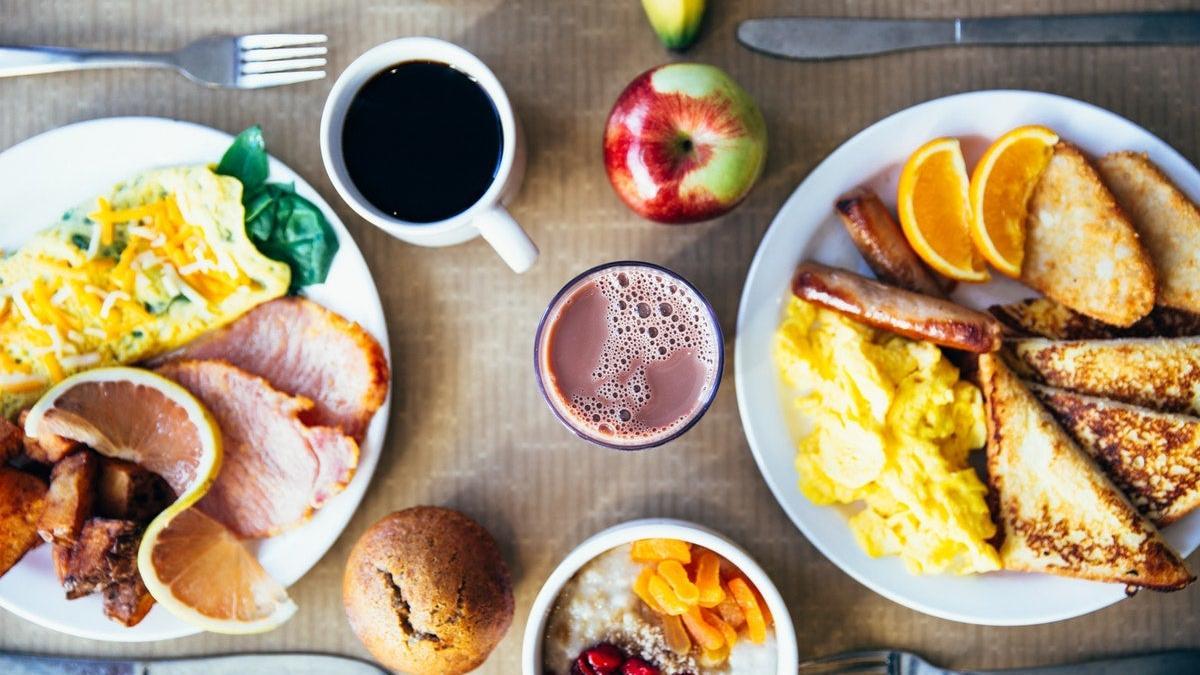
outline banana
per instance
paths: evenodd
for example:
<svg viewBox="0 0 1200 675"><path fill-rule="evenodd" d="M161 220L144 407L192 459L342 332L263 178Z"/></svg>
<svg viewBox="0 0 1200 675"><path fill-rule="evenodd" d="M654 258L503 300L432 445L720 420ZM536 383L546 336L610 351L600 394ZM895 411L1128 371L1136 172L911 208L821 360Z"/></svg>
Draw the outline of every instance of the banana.
<svg viewBox="0 0 1200 675"><path fill-rule="evenodd" d="M705 0L642 0L643 7L651 25L664 45L670 49L683 50L693 43L699 31L705 11Z"/></svg>

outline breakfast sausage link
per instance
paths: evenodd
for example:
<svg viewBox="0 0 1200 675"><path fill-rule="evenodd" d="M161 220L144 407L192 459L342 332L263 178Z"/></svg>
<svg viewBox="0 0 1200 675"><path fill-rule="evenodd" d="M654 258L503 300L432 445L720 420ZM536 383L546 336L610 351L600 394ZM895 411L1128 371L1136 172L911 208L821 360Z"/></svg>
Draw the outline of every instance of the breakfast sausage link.
<svg viewBox="0 0 1200 675"><path fill-rule="evenodd" d="M839 312L868 325L905 336L960 350L981 353L996 351L1001 347L1002 327L997 320L986 314L966 308L947 300L892 287L847 271L812 262L804 262L799 265L793 281L793 292L799 298Z"/></svg>
<svg viewBox="0 0 1200 675"><path fill-rule="evenodd" d="M887 208L873 191L865 188L858 188L839 198L835 203L835 209L853 242L877 277L884 282L911 291L937 297L945 297L946 289L935 274L927 268L912 248L901 229Z"/></svg>

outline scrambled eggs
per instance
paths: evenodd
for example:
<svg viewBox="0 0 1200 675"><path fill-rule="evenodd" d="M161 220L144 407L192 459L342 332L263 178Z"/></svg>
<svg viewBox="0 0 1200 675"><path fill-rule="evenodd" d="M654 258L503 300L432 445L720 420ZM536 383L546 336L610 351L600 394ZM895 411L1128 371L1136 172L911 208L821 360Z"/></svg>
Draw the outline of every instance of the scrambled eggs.
<svg viewBox="0 0 1200 675"><path fill-rule="evenodd" d="M286 293L290 279L289 266L264 257L246 236L240 182L200 166L163 169L144 173L116 186L109 195L81 204L7 258L0 258L0 415L9 417L31 404L49 387L71 373L93 367L139 361L179 347L204 332L228 323L257 304Z"/></svg>
<svg viewBox="0 0 1200 675"><path fill-rule="evenodd" d="M820 505L861 503L862 509L849 519L850 526L861 546L871 556L898 555L912 573L973 573L1000 569L998 554L987 541L996 531L985 502L986 487L966 461L970 451L984 445L986 434L982 396L975 386L959 379L959 373L937 346L877 330L793 297L776 335L775 358L785 384L799 394L792 404L800 437L796 459L802 493Z"/></svg>

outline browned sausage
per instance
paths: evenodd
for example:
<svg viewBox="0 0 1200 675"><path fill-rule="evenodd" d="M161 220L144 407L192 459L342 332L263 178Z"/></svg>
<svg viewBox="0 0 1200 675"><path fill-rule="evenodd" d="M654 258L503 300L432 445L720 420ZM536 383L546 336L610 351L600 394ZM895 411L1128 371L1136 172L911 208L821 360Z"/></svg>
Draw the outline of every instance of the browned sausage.
<svg viewBox="0 0 1200 675"><path fill-rule="evenodd" d="M949 286L927 267L911 247L901 228L896 222L887 208L875 193L865 188L858 188L835 201L835 209L855 245L877 277L884 282L911 291L944 298Z"/></svg>
<svg viewBox="0 0 1200 675"><path fill-rule="evenodd" d="M858 321L886 331L956 349L980 353L995 351L1001 347L1002 326L996 319L986 314L966 308L947 300L892 287L845 270L830 267L813 262L800 263L793 281L793 292L799 298L842 313Z"/></svg>

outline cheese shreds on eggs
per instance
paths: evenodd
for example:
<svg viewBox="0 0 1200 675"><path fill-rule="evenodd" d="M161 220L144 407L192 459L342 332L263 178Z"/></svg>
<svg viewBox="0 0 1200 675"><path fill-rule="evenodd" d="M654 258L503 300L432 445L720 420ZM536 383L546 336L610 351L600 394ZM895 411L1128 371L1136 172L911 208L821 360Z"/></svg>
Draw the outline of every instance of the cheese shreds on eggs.
<svg viewBox="0 0 1200 675"><path fill-rule="evenodd" d="M241 182L199 166L163 169L140 174L64 214L61 220L0 261L0 415L11 418L60 379L80 370L107 365L135 363L177 348L205 332L228 323L256 305L286 293L291 278L287 265L262 256L245 234Z"/></svg>

